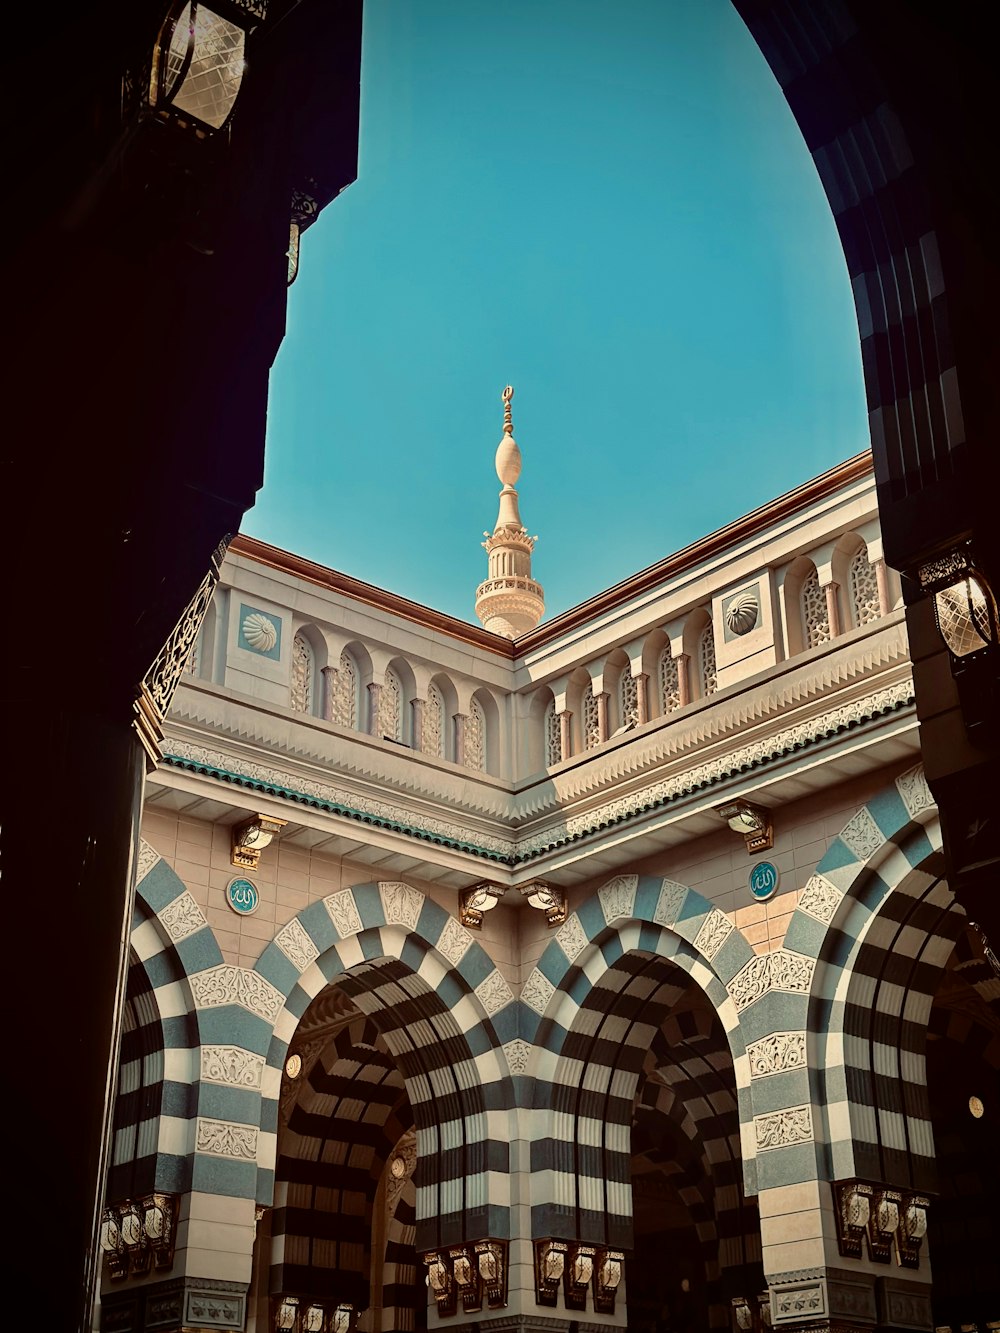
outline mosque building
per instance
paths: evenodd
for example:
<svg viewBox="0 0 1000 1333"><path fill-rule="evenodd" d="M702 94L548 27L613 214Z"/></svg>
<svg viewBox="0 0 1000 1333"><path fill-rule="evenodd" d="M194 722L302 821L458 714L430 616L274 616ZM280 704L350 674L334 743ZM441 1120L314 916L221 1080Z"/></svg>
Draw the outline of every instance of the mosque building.
<svg viewBox="0 0 1000 1333"><path fill-rule="evenodd" d="M235 538L165 723L162 761L147 782L112 1154L106 1190L99 1328L108 1333L354 1333L473 1329L527 1333L922 1330L999 1328L1000 966L943 879L939 817L922 769L900 580L884 562L871 455L861 454L548 621L516 488L522 468L508 388L496 465L502 490L472 625L249 537Z"/></svg>

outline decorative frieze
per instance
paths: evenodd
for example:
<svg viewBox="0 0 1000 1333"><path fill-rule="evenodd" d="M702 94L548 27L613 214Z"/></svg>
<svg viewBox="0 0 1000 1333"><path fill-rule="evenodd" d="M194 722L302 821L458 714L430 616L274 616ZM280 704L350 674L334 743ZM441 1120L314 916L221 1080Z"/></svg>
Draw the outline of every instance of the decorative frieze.
<svg viewBox="0 0 1000 1333"><path fill-rule="evenodd" d="M245 1161L257 1161L258 1127L200 1117L196 1120L196 1152Z"/></svg>
<svg viewBox="0 0 1000 1333"><path fill-rule="evenodd" d="M221 964L191 975L190 982L197 1009L203 1009L235 1004L273 1023L283 1005L285 996L254 970L228 964Z"/></svg>
<svg viewBox="0 0 1000 1333"><path fill-rule="evenodd" d="M261 1088L265 1057L232 1045L205 1045L201 1047L200 1076L202 1081L246 1088Z"/></svg>
<svg viewBox="0 0 1000 1333"><path fill-rule="evenodd" d="M761 1152L793 1146L813 1140L813 1129L811 1109L809 1104L753 1116L756 1151Z"/></svg>
<svg viewBox="0 0 1000 1333"><path fill-rule="evenodd" d="M320 955L318 948L299 920L294 916L275 936L274 943L301 973Z"/></svg>
<svg viewBox="0 0 1000 1333"><path fill-rule="evenodd" d="M190 892L186 890L159 912L159 919L173 943L176 944L205 927L207 923L207 919Z"/></svg>
<svg viewBox="0 0 1000 1333"><path fill-rule="evenodd" d="M345 939L362 931L362 922L352 890L348 889L329 895L323 899L324 905L340 938Z"/></svg>
<svg viewBox="0 0 1000 1333"><path fill-rule="evenodd" d="M805 1031L775 1032L746 1046L751 1079L758 1079L793 1069L806 1067L806 1035Z"/></svg>

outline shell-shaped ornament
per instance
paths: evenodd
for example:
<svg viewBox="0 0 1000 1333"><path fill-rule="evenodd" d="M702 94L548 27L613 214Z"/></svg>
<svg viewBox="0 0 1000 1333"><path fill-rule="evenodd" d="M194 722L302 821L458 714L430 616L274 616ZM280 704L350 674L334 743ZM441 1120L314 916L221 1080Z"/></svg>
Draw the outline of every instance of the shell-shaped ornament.
<svg viewBox="0 0 1000 1333"><path fill-rule="evenodd" d="M726 623L733 633L740 636L745 635L753 629L757 622L759 611L759 604L756 589L742 592L734 597L726 609L725 614Z"/></svg>
<svg viewBox="0 0 1000 1333"><path fill-rule="evenodd" d="M244 637L248 645L255 651L262 653L271 651L277 642L278 632L273 622L266 616L256 611L247 615L243 621L242 628Z"/></svg>

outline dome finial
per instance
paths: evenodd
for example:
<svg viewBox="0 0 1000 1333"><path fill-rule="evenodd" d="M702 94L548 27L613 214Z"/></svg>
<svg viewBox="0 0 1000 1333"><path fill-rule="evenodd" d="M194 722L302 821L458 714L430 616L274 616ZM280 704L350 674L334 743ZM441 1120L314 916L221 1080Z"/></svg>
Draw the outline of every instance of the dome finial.
<svg viewBox="0 0 1000 1333"><path fill-rule="evenodd" d="M511 405L514 389L508 384L500 394L504 407L504 432L496 452L495 463L497 475L502 484L498 517L492 535L486 534L484 544L489 556L488 579L477 588L476 613L486 629L512 639L537 625L544 611L543 588L531 576L531 555L537 539L529 535L521 522L515 485L520 475L522 463L520 450L513 436Z"/></svg>

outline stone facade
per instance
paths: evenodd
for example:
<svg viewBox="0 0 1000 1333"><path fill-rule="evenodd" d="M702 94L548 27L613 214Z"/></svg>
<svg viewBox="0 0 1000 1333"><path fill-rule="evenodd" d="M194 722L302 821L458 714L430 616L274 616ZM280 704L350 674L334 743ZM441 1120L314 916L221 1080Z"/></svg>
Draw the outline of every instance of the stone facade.
<svg viewBox="0 0 1000 1333"><path fill-rule="evenodd" d="M920 768L906 638L891 575L866 571L881 560L873 478L863 456L518 639L494 635L245 538L232 543L201 639L167 717L163 762L148 783L112 1169L104 1329L400 1330L425 1326L733 1328L801 1328L930 1328L935 1248L924 1237L934 1174L933 1116L926 1097L901 1092L924 1083L924 1042L936 994L969 951L967 924L932 871L941 837ZM753 854L717 810L740 799L768 811L774 842ZM232 865L233 832L261 815L284 823L252 871ZM177 1210L169 1242L126 1238L158 1223L161 1195ZM756 900L748 874L765 860L777 884ZM554 926L540 906L539 884L566 906ZM921 963L901 981L892 968L901 948ZM468 892L484 884L488 911L467 913Z"/></svg>

